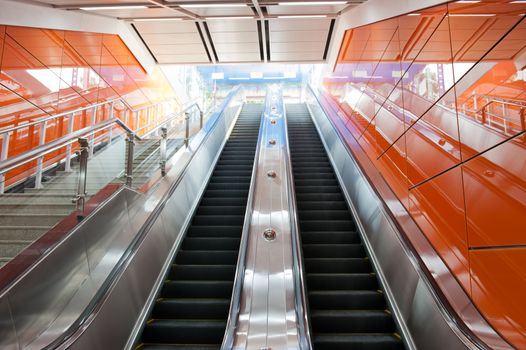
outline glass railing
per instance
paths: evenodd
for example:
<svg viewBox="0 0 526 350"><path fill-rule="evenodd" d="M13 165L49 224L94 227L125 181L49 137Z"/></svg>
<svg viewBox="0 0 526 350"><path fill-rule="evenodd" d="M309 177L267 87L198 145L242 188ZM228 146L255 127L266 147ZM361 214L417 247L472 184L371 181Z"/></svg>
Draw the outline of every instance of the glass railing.
<svg viewBox="0 0 526 350"><path fill-rule="evenodd" d="M166 173L166 162L188 143L201 129L211 114L202 111L197 103L192 103L180 112L160 116L153 113L167 110L161 107L154 107L129 113L106 111L109 118L95 119L99 115L95 107L80 111L73 112L0 132L3 142L5 157L0 163L0 267L12 260L22 252L31 252L44 233L51 232L54 236L66 234L80 221L124 185L145 192ZM31 134L35 128L40 130L42 142L39 146L14 156L7 158L9 143L16 146L20 133ZM66 120L66 136L46 142L45 133L50 123L58 125ZM148 115L148 119L145 127L133 129L142 114ZM97 110L116 108L118 102L110 102L105 105L98 105ZM79 128L78 123L83 124L82 114L90 120L89 126ZM42 254L39 247L35 254Z"/></svg>

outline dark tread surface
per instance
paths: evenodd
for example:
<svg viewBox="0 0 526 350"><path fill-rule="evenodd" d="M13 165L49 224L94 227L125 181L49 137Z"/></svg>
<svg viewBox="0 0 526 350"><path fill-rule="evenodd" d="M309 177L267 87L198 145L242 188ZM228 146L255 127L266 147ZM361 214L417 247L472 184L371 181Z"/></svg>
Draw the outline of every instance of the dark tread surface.
<svg viewBox="0 0 526 350"><path fill-rule="evenodd" d="M224 334L229 310L242 229L263 105L259 104L246 104L243 109L224 148L194 216L157 298L148 320L144 326L137 349L146 350L203 350L220 349Z"/></svg>
<svg viewBox="0 0 526 350"><path fill-rule="evenodd" d="M311 323L314 349L347 350L351 349L364 350L380 349L385 350L405 349L403 343L398 335L394 321L387 307L386 302L358 233L354 219L348 207L320 138L306 106L301 104L286 106L292 165L295 185L299 226L301 236Z"/></svg>

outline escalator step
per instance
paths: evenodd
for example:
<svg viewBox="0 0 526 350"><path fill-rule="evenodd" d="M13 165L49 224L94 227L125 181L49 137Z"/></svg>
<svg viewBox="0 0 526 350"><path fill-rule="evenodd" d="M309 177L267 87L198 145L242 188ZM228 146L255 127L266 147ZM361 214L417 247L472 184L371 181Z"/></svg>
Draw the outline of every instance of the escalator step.
<svg viewBox="0 0 526 350"><path fill-rule="evenodd" d="M230 298L220 299L202 299L181 298L177 299L162 299L157 301L152 312L152 318L157 319L177 318L190 319L226 319L228 315L230 303Z"/></svg>
<svg viewBox="0 0 526 350"><path fill-rule="evenodd" d="M201 202L201 205L197 211L196 215L244 215L246 207L241 205L239 206L231 206L224 202L222 204L224 205L217 205L211 206L203 205L203 202Z"/></svg>
<svg viewBox="0 0 526 350"><path fill-rule="evenodd" d="M183 241L182 245L182 249L187 251L190 250L208 250L212 251L219 250L232 250L237 251L239 248L240 238L233 238L227 237L213 238L209 237L203 238L192 237L188 237Z"/></svg>
<svg viewBox="0 0 526 350"><path fill-rule="evenodd" d="M221 344L227 322L216 320L190 320L186 319L180 320L158 320L154 319L147 323L142 336L145 343L153 342L171 344L171 343L180 344Z"/></svg>
<svg viewBox="0 0 526 350"><path fill-rule="evenodd" d="M202 226L190 226L187 232L187 237L240 237L242 230L242 225L217 226L204 225Z"/></svg>
<svg viewBox="0 0 526 350"><path fill-rule="evenodd" d="M173 265L168 276L169 280L218 280L233 281L235 274L236 267L235 264L229 265L219 265Z"/></svg>
<svg viewBox="0 0 526 350"><path fill-rule="evenodd" d="M195 215L192 224L197 226L202 225L212 225L223 226L238 225L242 225L244 220L244 215L225 215L221 216L215 215Z"/></svg>
<svg viewBox="0 0 526 350"><path fill-rule="evenodd" d="M309 302L313 344L315 349L346 350L350 349L367 350L380 349L385 350L404 349L403 344L396 332L396 328L391 314L387 310L384 294L379 290L380 286L364 247L355 223L316 128L305 105L287 105L287 121L290 144L292 169L295 185L299 227L305 271L306 288Z"/></svg>
<svg viewBox="0 0 526 350"><path fill-rule="evenodd" d="M237 251L223 250L208 251L206 250L181 250L177 255L176 260L176 264L180 264L203 265L212 264L225 265L236 264L237 260Z"/></svg>
<svg viewBox="0 0 526 350"><path fill-rule="evenodd" d="M313 343L316 350L346 350L350 349L357 350L396 350L403 349L403 345L399 337L398 337L393 334L336 334L332 335L326 334L319 334L314 336Z"/></svg>

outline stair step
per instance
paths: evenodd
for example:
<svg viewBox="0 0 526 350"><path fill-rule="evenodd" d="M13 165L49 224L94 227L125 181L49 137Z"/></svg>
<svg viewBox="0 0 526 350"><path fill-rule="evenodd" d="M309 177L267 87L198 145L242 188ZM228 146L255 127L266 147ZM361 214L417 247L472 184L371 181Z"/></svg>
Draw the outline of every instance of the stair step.
<svg viewBox="0 0 526 350"><path fill-rule="evenodd" d="M212 320L153 320L147 323L142 336L144 342L168 343L166 344L177 343L216 344L221 344L226 326L226 321Z"/></svg>
<svg viewBox="0 0 526 350"><path fill-rule="evenodd" d="M380 349L385 350L400 350L404 349L403 343L398 336L389 333L385 334L329 334L320 333L313 337L313 344L317 350L346 350L350 349L357 350L376 350Z"/></svg>

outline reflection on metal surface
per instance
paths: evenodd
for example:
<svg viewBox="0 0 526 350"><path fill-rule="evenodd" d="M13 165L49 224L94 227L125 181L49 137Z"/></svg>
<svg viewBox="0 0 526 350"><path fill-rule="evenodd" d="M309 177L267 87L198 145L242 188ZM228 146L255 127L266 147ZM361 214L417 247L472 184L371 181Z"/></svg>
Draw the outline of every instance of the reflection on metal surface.
<svg viewBox="0 0 526 350"><path fill-rule="evenodd" d="M307 104L335 169L349 204L356 218L366 246L370 254L394 315L410 348L435 349L511 349L510 345L487 323L434 249L427 240L382 178L361 147L341 124L338 116L312 88L308 89ZM396 216L397 224L392 215Z"/></svg>
<svg viewBox="0 0 526 350"><path fill-rule="evenodd" d="M95 344L102 344L109 349L123 349L165 261L189 219L209 176L209 171L218 155L241 105L243 97L240 90L232 92L220 111L213 115L203 130L191 140L189 147L169 160L169 172L147 196L127 188L121 189L104 204L85 218L80 225L49 251L26 273L0 295L1 326L0 333L9 335L0 339L0 348L9 348L17 344L24 348L45 349L58 348L93 349ZM2 305L8 305L9 315L5 314ZM16 329L16 337L10 337L11 329Z"/></svg>
<svg viewBox="0 0 526 350"><path fill-rule="evenodd" d="M238 269L243 269L244 273L239 303L239 315L230 315L226 338L221 349L308 349L301 345L305 335L296 311L296 287L293 271L295 270L292 243L292 223L290 213L290 196L284 195L292 190L288 181L267 181L269 175L284 174L289 170L286 149L286 135L283 106L281 96L281 90L274 85L268 88L265 110L258 143L259 147L254 169L252 191L253 198L252 209L245 221L244 236L246 235L246 258L239 262ZM271 118L276 119L276 124L266 122ZM235 333L229 335L230 330ZM231 320L235 325L230 324Z"/></svg>

